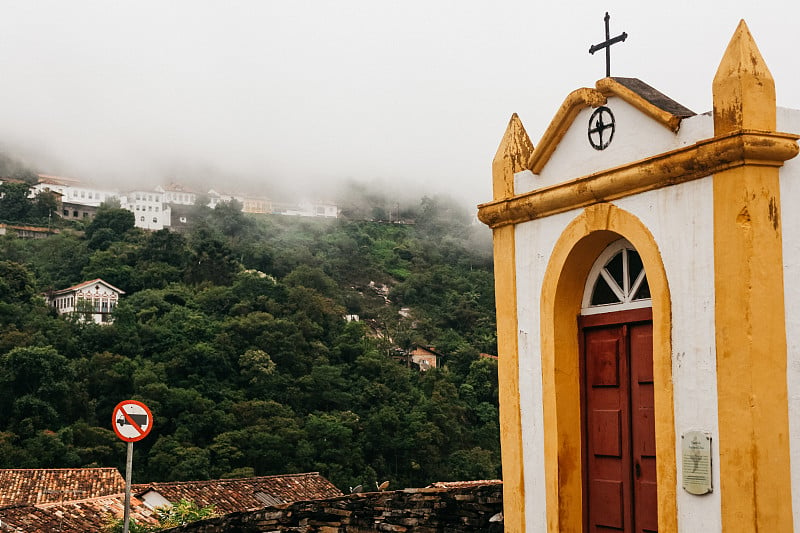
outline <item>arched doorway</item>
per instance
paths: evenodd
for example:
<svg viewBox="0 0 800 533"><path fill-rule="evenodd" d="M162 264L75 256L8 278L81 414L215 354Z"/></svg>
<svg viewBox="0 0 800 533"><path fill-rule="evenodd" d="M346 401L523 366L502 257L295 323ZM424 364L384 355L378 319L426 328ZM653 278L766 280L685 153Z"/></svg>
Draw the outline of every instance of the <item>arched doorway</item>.
<svg viewBox="0 0 800 533"><path fill-rule="evenodd" d="M653 533L658 531L658 519L654 403L652 305L646 272L639 254L627 240L619 239L608 246L598 257L591 269L585 287L579 320L581 389L584 526L586 531L609 531Z"/></svg>
<svg viewBox="0 0 800 533"><path fill-rule="evenodd" d="M583 313L587 282L600 257L612 244L624 239L639 255L646 274L647 288L651 294L651 308L640 302L644 309L622 309L622 313L651 312L652 321L653 414L655 425L657 522L659 532L678 530L676 498L677 479L676 464L676 441L673 405L671 329L671 298L663 262L656 241L646 226L634 215L611 204L601 203L586 208L567 225L553 247L542 282L540 305L540 337L545 468L547 530L552 533L563 531L581 531L585 528L590 503L584 491L587 461L584 455L584 407L582 403L582 327ZM611 305L596 314L603 317Z"/></svg>

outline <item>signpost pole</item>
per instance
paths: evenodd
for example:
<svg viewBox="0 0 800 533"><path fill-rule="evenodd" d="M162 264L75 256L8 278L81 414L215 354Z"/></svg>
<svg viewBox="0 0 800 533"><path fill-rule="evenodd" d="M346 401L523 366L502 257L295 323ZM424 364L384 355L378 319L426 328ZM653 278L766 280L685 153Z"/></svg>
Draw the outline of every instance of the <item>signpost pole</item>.
<svg viewBox="0 0 800 533"><path fill-rule="evenodd" d="M133 442L127 442L126 476L124 511L124 518L123 533L129 533L130 515L131 487L132 472L133 452Z"/></svg>
<svg viewBox="0 0 800 533"><path fill-rule="evenodd" d="M112 415L112 425L117 436L122 440L128 443L127 450L123 529L123 533L129 533L130 521L131 491L131 485L133 454L133 443L142 439L148 435L152 428L152 414L149 408L142 403L134 400L127 400L119 403L115 408Z"/></svg>

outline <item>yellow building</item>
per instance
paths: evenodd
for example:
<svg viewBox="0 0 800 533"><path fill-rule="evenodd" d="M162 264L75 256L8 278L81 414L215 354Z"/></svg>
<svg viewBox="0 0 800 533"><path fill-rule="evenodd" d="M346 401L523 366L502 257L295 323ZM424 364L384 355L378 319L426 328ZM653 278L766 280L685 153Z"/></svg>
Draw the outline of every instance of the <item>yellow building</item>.
<svg viewBox="0 0 800 533"><path fill-rule="evenodd" d="M673 532L790 532L800 511L800 290L791 282L800 278L800 208L800 158L796 159L800 129L800 112L776 108L774 81L743 21L730 41L713 82L713 112L697 115L637 79L608 77L568 95L535 149L518 118L513 116L493 162L494 200L479 207L479 218L493 229L497 302L505 528L510 532L650 531Z"/></svg>

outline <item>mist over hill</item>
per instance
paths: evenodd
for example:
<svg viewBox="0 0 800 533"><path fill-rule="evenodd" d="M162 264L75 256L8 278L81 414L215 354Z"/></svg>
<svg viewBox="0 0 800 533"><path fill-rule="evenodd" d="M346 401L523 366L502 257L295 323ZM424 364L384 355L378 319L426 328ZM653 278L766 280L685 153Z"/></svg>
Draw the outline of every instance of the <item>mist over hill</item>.
<svg viewBox="0 0 800 533"><path fill-rule="evenodd" d="M225 202L214 209L196 205L197 224L187 233L147 232L125 225L122 210L110 207L92 223L69 223L58 235L35 241L0 236L0 467L124 466L124 444L115 437L108 422L113 405L128 397L145 402L155 414L152 435L137 444L134 481L199 479L319 470L341 488L390 479L393 487L420 486L434 481L497 478L500 474L496 360L479 355L496 353L492 260L488 229L473 223L474 213L440 196L426 196L406 203L381 191L352 190L341 205L343 218L333 220L245 214ZM86 323L77 316L59 316L44 304L40 293L100 277L126 292L109 326ZM429 346L441 355L440 367L421 372L405 354L414 346Z"/></svg>

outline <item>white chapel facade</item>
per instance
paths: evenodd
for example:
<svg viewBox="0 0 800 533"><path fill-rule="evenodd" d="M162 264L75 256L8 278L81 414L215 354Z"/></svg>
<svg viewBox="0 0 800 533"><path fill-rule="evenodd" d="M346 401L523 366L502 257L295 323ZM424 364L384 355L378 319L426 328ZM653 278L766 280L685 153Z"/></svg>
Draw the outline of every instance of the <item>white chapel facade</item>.
<svg viewBox="0 0 800 533"><path fill-rule="evenodd" d="M714 112L697 115L636 78L606 78L569 94L535 148L514 114L493 162L494 200L479 206L479 218L493 229L496 279L505 530L511 532L652 531L687 532L800 531L800 285L800 202L800 111L776 108L774 81L743 21L727 47L713 83Z"/></svg>

